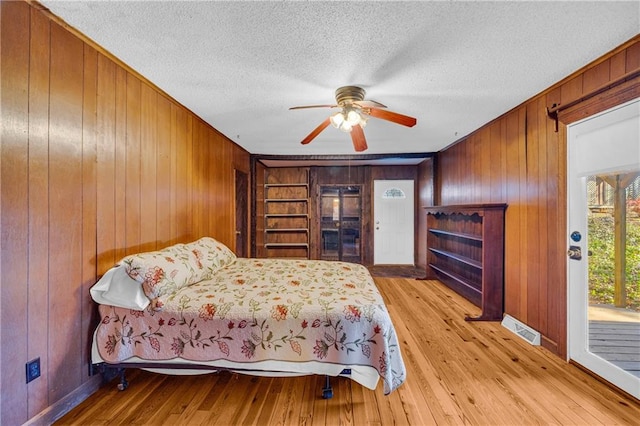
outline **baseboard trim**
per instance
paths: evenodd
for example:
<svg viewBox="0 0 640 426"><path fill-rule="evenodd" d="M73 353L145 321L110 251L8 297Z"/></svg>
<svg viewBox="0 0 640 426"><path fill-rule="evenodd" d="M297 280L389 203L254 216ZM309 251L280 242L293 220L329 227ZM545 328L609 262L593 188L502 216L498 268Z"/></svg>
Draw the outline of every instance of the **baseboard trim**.
<svg viewBox="0 0 640 426"><path fill-rule="evenodd" d="M87 381L63 398L46 408L28 421L23 425L36 426L44 426L53 424L57 420L62 417L98 390L102 383L102 375L95 375L90 377Z"/></svg>

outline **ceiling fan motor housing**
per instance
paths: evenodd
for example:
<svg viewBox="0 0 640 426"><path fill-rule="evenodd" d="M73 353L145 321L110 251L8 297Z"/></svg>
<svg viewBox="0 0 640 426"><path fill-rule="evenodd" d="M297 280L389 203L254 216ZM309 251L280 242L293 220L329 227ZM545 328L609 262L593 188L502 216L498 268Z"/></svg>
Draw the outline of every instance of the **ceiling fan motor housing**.
<svg viewBox="0 0 640 426"><path fill-rule="evenodd" d="M335 93L336 100L338 105L342 107L352 104L354 102L359 102L364 100L365 94L365 90L359 87L355 86L344 86L337 89Z"/></svg>

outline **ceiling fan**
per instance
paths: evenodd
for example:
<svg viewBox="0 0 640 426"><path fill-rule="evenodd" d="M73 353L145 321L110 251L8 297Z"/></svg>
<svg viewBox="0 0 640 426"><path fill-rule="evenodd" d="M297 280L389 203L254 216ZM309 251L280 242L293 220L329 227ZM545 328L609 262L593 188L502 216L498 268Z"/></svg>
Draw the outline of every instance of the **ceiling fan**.
<svg viewBox="0 0 640 426"><path fill-rule="evenodd" d="M367 145L363 130L369 117L373 117L389 121L409 127L413 127L417 121L415 118L383 109L387 106L372 100L364 100L365 90L356 86L345 86L337 89L335 93L336 100L336 104L300 106L291 107L290 110L313 108L333 108L340 107L341 111L334 113L313 130L310 134L301 141L302 144L308 144L320 133L331 124L335 127L345 132L350 132L355 151L360 152L367 149Z"/></svg>

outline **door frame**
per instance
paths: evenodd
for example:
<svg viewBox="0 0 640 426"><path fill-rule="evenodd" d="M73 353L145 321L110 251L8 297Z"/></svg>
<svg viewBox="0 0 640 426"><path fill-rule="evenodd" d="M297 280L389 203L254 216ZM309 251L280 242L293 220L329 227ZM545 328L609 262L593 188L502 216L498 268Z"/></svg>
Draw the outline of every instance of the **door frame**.
<svg viewBox="0 0 640 426"><path fill-rule="evenodd" d="M620 122L626 113L629 117L640 117L640 97L619 105L579 121L567 125L567 248L577 245L581 247L584 259L588 259L588 234L586 217L587 205L585 197L586 191L586 176L601 172L612 171L616 160L611 157L613 150L598 152L598 159L601 170L586 166L588 159L575 153L577 140L582 134L586 134L610 127L611 123L596 121L604 118L609 121ZM589 331L588 318L588 261L578 261L567 259L567 358L583 366L636 398L640 398L640 383L638 378L592 353L588 349L588 335ZM570 236L575 230L581 233L583 240L578 242L572 241ZM603 134L599 134L598 144L604 144L608 142ZM577 163L585 165L585 170L580 173ZM632 159L628 165L624 164L619 167L634 167Z"/></svg>

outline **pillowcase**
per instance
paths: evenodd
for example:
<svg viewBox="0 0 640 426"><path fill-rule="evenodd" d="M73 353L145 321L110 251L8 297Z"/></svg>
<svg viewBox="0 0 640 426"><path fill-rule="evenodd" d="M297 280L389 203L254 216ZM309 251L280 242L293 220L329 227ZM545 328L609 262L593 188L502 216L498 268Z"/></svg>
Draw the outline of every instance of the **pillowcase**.
<svg viewBox="0 0 640 426"><path fill-rule="evenodd" d="M158 251L140 253L127 256L118 263L124 266L128 275L136 281L142 284L142 288L147 297L152 301L163 296L174 292L185 286L190 285L201 280L201 270L194 268L195 262L194 255L184 248L184 244L177 244Z"/></svg>
<svg viewBox="0 0 640 426"><path fill-rule="evenodd" d="M210 237L204 237L194 242L186 244L177 244L161 250L130 255L122 259L119 264L123 265L128 275L142 285L143 292L150 299L153 309L160 310L164 303L163 297L173 293L182 288L212 277L215 271L235 261L236 256L227 246Z"/></svg>
<svg viewBox="0 0 640 426"><path fill-rule="evenodd" d="M193 254L197 267L204 270L203 279L210 279L217 270L232 263L236 260L236 255L225 245L211 237L203 237L192 243L185 244L185 248Z"/></svg>
<svg viewBox="0 0 640 426"><path fill-rule="evenodd" d="M137 310L143 310L149 305L150 301L144 293L141 284L132 279L127 273L125 267L121 265L116 265L105 273L98 282L91 287L90 292L93 300L98 303Z"/></svg>

